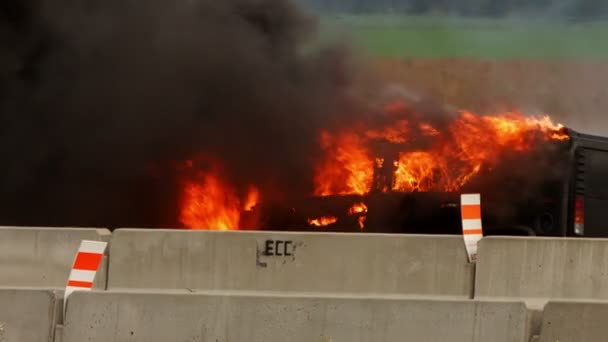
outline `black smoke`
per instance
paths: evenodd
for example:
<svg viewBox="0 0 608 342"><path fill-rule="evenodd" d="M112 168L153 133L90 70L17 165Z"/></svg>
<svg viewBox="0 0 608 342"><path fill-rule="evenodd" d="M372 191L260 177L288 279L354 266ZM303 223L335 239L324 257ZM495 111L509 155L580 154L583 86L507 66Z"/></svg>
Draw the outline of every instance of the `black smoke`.
<svg viewBox="0 0 608 342"><path fill-rule="evenodd" d="M177 164L200 153L222 163L226 178L240 189L250 183L259 184L266 193L277 198L285 194L275 189L289 189L292 193L310 191L312 161L317 159L317 134L322 122L339 121L348 114L349 60L346 51L340 47L317 48L314 43L315 23L287 0L37 0L3 0L0 7L0 225L10 225L144 227L177 226L179 189Z"/></svg>

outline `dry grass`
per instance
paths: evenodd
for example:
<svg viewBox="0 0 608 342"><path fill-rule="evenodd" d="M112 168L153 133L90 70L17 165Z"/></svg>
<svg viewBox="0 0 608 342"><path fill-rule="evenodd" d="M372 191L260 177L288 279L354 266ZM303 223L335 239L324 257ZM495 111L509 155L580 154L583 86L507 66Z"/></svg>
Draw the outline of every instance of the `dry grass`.
<svg viewBox="0 0 608 342"><path fill-rule="evenodd" d="M447 104L462 108L481 112L485 112L517 108L529 112L540 112L548 113L557 120L573 128L592 133L608 135L608 116L605 112L608 108L608 62L541 61L531 60L493 61L458 59L383 59L371 62L374 73L384 82L391 82L399 84L413 91L430 94Z"/></svg>

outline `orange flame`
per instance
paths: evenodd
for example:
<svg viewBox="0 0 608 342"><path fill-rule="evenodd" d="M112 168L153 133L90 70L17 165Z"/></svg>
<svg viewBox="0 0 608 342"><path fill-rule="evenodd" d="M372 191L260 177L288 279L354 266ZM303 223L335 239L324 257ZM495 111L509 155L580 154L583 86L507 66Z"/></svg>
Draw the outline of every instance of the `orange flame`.
<svg viewBox="0 0 608 342"><path fill-rule="evenodd" d="M196 172L194 176L185 181L182 189L180 215L180 222L186 227L190 229L219 230L236 230L240 228L241 210L252 211L259 200L259 190L254 186L250 186L243 202L237 194L237 191L227 183L219 176L220 172L215 169L207 172ZM189 160L184 163L186 168L191 169L195 166L193 160Z"/></svg>
<svg viewBox="0 0 608 342"><path fill-rule="evenodd" d="M349 210L349 214L352 215L354 215L362 213L367 213L368 208L367 207L365 204L365 203L360 202L362 203L357 203L352 206Z"/></svg>
<svg viewBox="0 0 608 342"><path fill-rule="evenodd" d="M409 153L401 153L399 161L397 163L397 169L395 172L395 178L393 190L406 192L425 191L433 188L437 179L437 171L440 175L439 180L447 180L447 173L444 166L429 152L411 152Z"/></svg>
<svg viewBox="0 0 608 342"><path fill-rule="evenodd" d="M423 135L430 136L436 136L440 135L440 132L428 123L420 123L418 127L423 134Z"/></svg>
<svg viewBox="0 0 608 342"><path fill-rule="evenodd" d="M505 151L521 152L530 150L540 138L546 140L566 140L570 138L561 125L555 124L548 116L536 117L528 117L516 112L482 116L463 111L442 131L425 122L408 121L401 119L381 129L346 129L335 136L323 131L322 138L322 146L326 153L325 158L318 166L315 178L315 195L326 195L365 194L371 192L375 168L382 168L386 163L385 159L374 154L371 142L381 140L395 145L402 150L397 160L391 161L394 166L392 185L379 187L385 191L389 190L406 192L425 191L456 191L464 185L485 166L492 167L497 164ZM421 150L412 150L408 143L416 140L415 133L434 140L431 146ZM400 104L386 107L392 110L406 108ZM412 131L409 127L417 127L417 132Z"/></svg>
<svg viewBox="0 0 608 342"><path fill-rule="evenodd" d="M362 202L358 203L355 203L349 210L349 215L352 215L363 214L365 215L360 215L358 218L358 222L360 229L364 229L365 223L367 217L365 214L367 214L368 210L368 208L366 204Z"/></svg>
<svg viewBox="0 0 608 342"><path fill-rule="evenodd" d="M240 217L240 201L233 189L224 184L218 176L212 173L200 173L197 182L187 182L183 189L182 207L181 211L180 220L185 226L191 229L220 230L237 230Z"/></svg>
<svg viewBox="0 0 608 342"><path fill-rule="evenodd" d="M367 138L376 139L383 139L395 143L405 143L408 139L409 125L408 121L404 120L399 120L392 125L385 127L381 130L367 130L365 134L366 134ZM427 127L432 128L430 125Z"/></svg>
<svg viewBox="0 0 608 342"><path fill-rule="evenodd" d="M337 222L337 218L333 216L324 216L319 218L313 219L308 219L309 226L310 225L320 227L327 226L336 222Z"/></svg>
<svg viewBox="0 0 608 342"><path fill-rule="evenodd" d="M436 126L420 120L420 115L415 113L406 119L401 114L409 108L404 102L396 102L385 107L390 115L385 118L392 122L368 126L358 123L335 132L321 131L320 140L323 156L315 167L314 181L314 194L318 196L343 195L364 195L372 191L393 191L406 192L429 191L457 191L482 170L491 169L499 163L505 152L522 153L533 148L539 141L568 140L569 136L563 126L554 123L548 116L528 117L520 113L505 113L482 116L465 111L461 112L448 123ZM241 228L241 214L253 211L260 201L260 191L254 186L250 186L244 197L221 177L222 173L216 170L207 172L200 172L183 183L179 221L189 229L204 229L227 230ZM349 208L348 214L357 218L360 229L364 228L368 212L367 204L360 202ZM325 216L308 219L309 226L323 227L339 222L336 216ZM257 215L248 213L242 217L244 222ZM194 161L186 161L184 165L190 169L194 168Z"/></svg>
<svg viewBox="0 0 608 342"><path fill-rule="evenodd" d="M248 190L248 191L243 209L243 210L248 211L252 211L254 207L258 204L259 200L259 192L258 188L254 186L250 186Z"/></svg>
<svg viewBox="0 0 608 342"><path fill-rule="evenodd" d="M335 194L345 195L346 194L363 194L367 192L372 183L374 163L369 156L368 150L363 144L363 139L354 133L347 130L336 136L332 136L329 132L323 131L321 135L321 147L326 151L326 159L322 162L318 168L314 179L315 187L315 195L320 196L325 196Z"/></svg>
<svg viewBox="0 0 608 342"><path fill-rule="evenodd" d="M361 230L363 230L365 226L365 223L367 216L360 216L358 219L358 223Z"/></svg>

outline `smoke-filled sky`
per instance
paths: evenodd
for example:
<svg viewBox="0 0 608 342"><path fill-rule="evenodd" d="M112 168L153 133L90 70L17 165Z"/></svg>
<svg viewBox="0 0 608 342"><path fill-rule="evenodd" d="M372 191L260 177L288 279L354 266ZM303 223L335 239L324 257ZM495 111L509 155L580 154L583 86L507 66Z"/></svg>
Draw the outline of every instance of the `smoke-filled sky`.
<svg viewBox="0 0 608 342"><path fill-rule="evenodd" d="M348 60L345 50L336 46L316 50L306 49L309 37L314 37L315 21L303 15L287 0L89 0L85 1L5 0L0 3L0 33L3 46L0 52L0 159L2 163L0 182L0 224L102 226L175 226L177 222L177 163L204 152L211 161L221 158L228 181L260 184L262 190L269 179L277 189L285 186L309 188L311 161L315 157L319 124L331 114L336 120L344 105L349 82Z"/></svg>
<svg viewBox="0 0 608 342"><path fill-rule="evenodd" d="M0 153L2 168L0 179L0 225L131 227L177 227L183 162L196 157L198 169L214 168L242 194L252 184L259 186L265 202L313 193L313 170L321 156L319 129L352 123L357 115L369 115L360 106L367 103L366 91L386 86L382 80L366 74L364 87L354 79L365 73L346 47L334 43L320 47L315 39L316 22L286 0L83 0L6 0L0 3ZM420 103L419 110L437 125L451 110L436 108L434 101Z"/></svg>

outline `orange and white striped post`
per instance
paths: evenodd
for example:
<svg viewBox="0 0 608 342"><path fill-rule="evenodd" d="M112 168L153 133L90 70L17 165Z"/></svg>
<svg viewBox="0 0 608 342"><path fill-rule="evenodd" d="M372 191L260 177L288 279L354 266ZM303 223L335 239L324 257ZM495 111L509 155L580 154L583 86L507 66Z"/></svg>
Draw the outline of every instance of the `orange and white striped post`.
<svg viewBox="0 0 608 342"><path fill-rule="evenodd" d="M461 213L463 236L468 257L469 262L475 262L477 254L477 243L482 239L483 235L481 212L480 194L461 194Z"/></svg>
<svg viewBox="0 0 608 342"><path fill-rule="evenodd" d="M64 295L64 310L69 296L75 291L90 291L93 286L96 274L102 261L107 242L82 240L74 261L67 283Z"/></svg>

